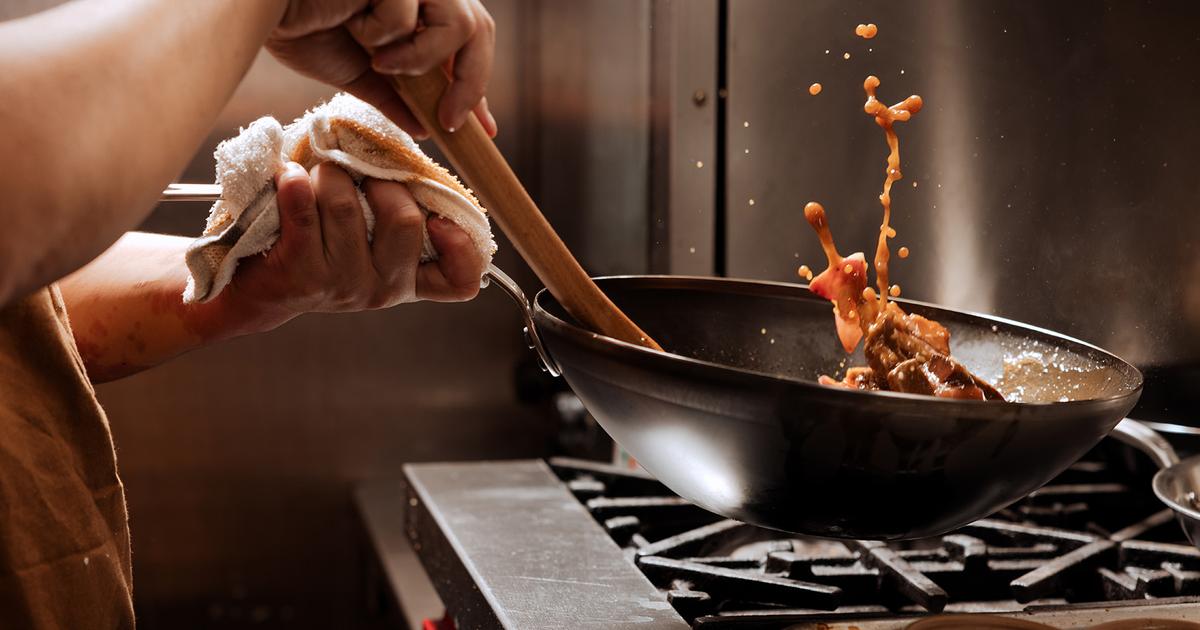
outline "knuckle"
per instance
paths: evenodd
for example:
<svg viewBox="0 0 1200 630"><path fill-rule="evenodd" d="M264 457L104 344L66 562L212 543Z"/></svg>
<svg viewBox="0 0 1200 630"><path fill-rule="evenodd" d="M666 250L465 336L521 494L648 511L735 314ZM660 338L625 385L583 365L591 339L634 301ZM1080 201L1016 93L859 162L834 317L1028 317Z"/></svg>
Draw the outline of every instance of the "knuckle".
<svg viewBox="0 0 1200 630"><path fill-rule="evenodd" d="M359 202L356 198L341 197L327 201L323 208L335 219L342 221L349 221L357 218L362 212Z"/></svg>
<svg viewBox="0 0 1200 630"><path fill-rule="evenodd" d="M425 221L425 217L415 203L407 202L399 208L399 211L393 215L392 222L397 229L407 233L419 230L423 228Z"/></svg>
<svg viewBox="0 0 1200 630"><path fill-rule="evenodd" d="M455 25L462 33L468 37L475 34L479 26L479 21L473 12L469 11L462 11L457 17L455 21Z"/></svg>
<svg viewBox="0 0 1200 630"><path fill-rule="evenodd" d="M315 207L309 206L295 211L288 215L289 222L294 226L301 228L313 228L318 224L319 220Z"/></svg>
<svg viewBox="0 0 1200 630"><path fill-rule="evenodd" d="M496 30L496 25L495 21L487 11L481 9L481 14L478 21L478 27L481 32L490 36L495 34Z"/></svg>

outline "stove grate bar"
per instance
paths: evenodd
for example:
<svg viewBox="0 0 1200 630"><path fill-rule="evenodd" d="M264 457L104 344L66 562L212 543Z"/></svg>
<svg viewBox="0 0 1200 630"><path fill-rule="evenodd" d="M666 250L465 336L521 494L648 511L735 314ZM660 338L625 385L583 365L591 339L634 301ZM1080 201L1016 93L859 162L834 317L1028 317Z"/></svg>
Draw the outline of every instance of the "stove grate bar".
<svg viewBox="0 0 1200 630"><path fill-rule="evenodd" d="M1011 586L1013 594L1018 601L1027 602L1058 592L1062 588L1064 580L1081 574L1083 569L1107 562L1115 556L1116 544L1108 540L1099 540L1073 550L1057 558L1048 561L1038 568L1012 581Z"/></svg>
<svg viewBox="0 0 1200 630"><path fill-rule="evenodd" d="M842 594L841 589L834 587L765 574L753 574L726 568L654 556L637 558L637 563L651 581L661 586L669 584L674 580L685 580L693 585L694 589L709 593L720 592L723 599L734 601L749 601L787 606L803 606L832 611L838 607Z"/></svg>
<svg viewBox="0 0 1200 630"><path fill-rule="evenodd" d="M636 555L641 556L657 555L676 558L686 554L694 553L705 545L721 537L746 528L750 526L742 522L726 519L672 536L651 544L638 550Z"/></svg>
<svg viewBox="0 0 1200 630"><path fill-rule="evenodd" d="M861 552L863 563L879 570L886 581L891 583L899 593L932 612L939 612L945 608L948 598L946 592L928 577L915 568L896 551L877 541L854 541L849 544Z"/></svg>

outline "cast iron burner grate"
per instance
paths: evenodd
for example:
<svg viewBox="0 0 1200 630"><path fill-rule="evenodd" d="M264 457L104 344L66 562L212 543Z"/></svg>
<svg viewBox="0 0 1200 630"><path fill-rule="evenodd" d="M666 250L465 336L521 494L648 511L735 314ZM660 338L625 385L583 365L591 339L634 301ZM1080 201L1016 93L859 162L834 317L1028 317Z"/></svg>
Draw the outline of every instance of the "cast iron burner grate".
<svg viewBox="0 0 1200 630"><path fill-rule="evenodd" d="M1011 612L1034 606L1183 597L1200 601L1200 551L1187 544L1171 512L1155 500L1146 482L1101 461L1082 461L1027 498L996 514L944 536L901 543L800 538L720 518L688 503L645 474L581 460L552 458L550 466L682 616L698 628L778 627L805 621L829 621L926 612Z"/></svg>

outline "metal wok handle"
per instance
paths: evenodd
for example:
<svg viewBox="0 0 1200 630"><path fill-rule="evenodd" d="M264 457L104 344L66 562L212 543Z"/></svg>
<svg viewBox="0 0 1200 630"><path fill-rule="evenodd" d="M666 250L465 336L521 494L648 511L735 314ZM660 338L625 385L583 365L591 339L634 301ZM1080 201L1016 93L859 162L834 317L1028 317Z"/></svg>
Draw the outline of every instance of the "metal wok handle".
<svg viewBox="0 0 1200 630"><path fill-rule="evenodd" d="M1112 430L1112 436L1120 441L1141 451L1150 456L1160 469L1165 469L1178 463L1179 459L1175 451L1168 441L1155 431L1142 423L1130 418L1125 418Z"/></svg>
<svg viewBox="0 0 1200 630"><path fill-rule="evenodd" d="M520 287L514 280L493 264L490 264L485 274L485 278L490 281L494 281L506 294L516 302L521 312L524 322L524 332L528 346L536 351L543 369L553 376L558 377L561 373L557 365L543 345L537 332L533 319L533 313L531 304Z"/></svg>

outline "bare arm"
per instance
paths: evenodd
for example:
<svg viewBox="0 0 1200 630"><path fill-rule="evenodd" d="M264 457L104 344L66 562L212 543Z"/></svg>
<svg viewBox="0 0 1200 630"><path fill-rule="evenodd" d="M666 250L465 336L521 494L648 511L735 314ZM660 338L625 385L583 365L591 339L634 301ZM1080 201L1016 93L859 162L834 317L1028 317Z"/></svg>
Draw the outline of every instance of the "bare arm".
<svg viewBox="0 0 1200 630"><path fill-rule="evenodd" d="M153 209L157 193L182 169L286 8L286 0L206 0L198 3L172 0L77 1L31 17L0 24L0 138L9 152L0 176L0 305L60 278L96 256Z"/></svg>

